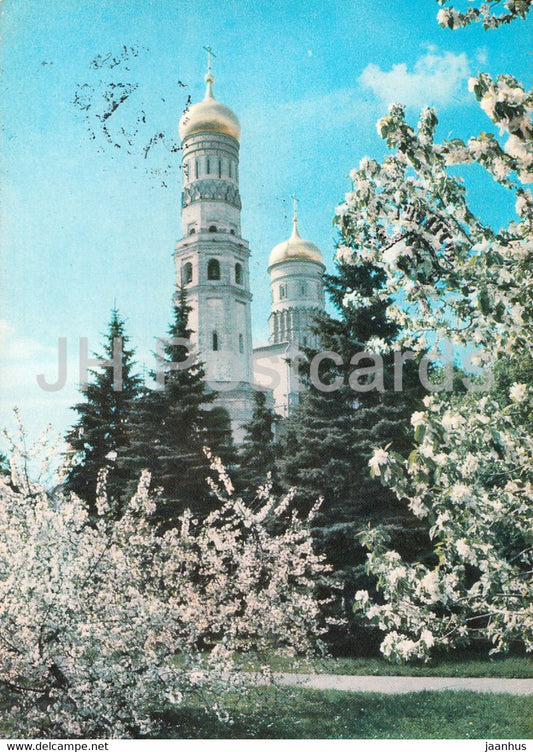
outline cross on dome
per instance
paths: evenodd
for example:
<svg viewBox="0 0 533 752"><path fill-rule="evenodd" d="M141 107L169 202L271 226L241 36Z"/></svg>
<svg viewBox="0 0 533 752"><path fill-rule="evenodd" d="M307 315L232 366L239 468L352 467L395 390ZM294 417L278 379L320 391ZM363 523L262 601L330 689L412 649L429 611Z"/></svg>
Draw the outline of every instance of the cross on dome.
<svg viewBox="0 0 533 752"><path fill-rule="evenodd" d="M208 70L205 79L208 83L210 78L212 84L215 80L212 71L212 57L216 57L216 56L211 46L203 46L203 49L207 52L208 56Z"/></svg>
<svg viewBox="0 0 533 752"><path fill-rule="evenodd" d="M298 216L298 199L295 193L291 197L293 201L293 225L292 238L299 238L298 227L297 228Z"/></svg>
<svg viewBox="0 0 533 752"><path fill-rule="evenodd" d="M291 197L293 201L293 214L295 219L297 219L298 201L299 201L295 193Z"/></svg>

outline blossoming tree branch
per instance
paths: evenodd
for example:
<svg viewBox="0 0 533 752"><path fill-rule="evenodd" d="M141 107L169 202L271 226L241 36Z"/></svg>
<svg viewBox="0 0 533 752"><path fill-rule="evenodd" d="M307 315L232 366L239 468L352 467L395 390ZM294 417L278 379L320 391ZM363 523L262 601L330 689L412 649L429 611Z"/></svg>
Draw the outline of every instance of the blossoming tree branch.
<svg viewBox="0 0 533 752"><path fill-rule="evenodd" d="M386 272L387 282L383 294L396 301L389 309L389 317L401 324L403 343L422 352L427 331L436 336L436 345L446 340L471 348L481 348L492 363L494 385L490 393L439 393L425 397L425 410L412 414L413 450L407 460L383 446L377 448L370 462L371 472L408 504L413 515L428 522L433 546L432 560L408 562L389 546L387 537L380 528L364 532L363 539L369 550L366 570L376 578L383 598L374 602L367 590L357 591L354 609L385 632L381 648L384 655L395 660L427 659L434 647L448 648L480 638L489 642L493 652L504 651L516 642L533 651L532 422L531 377L533 373L532 343L533 196L525 185L533 179L533 96L511 75L490 76L484 72L469 81L469 88L497 131L439 143L436 139L437 113L432 109L423 110L416 128L407 122L403 106L395 104L378 124L378 132L393 152L380 163L366 157L352 174L353 188L336 212L344 243L338 250L344 261L356 265L373 264ZM515 197L516 218L498 232L471 212L464 183L448 168L478 164ZM531 3L508 1L504 16L491 14L497 3L484 4L463 14L450 7L439 11L440 24L454 29L480 19L487 29L526 15Z"/></svg>
<svg viewBox="0 0 533 752"><path fill-rule="evenodd" d="M29 478L28 465L33 455L18 440L11 453L11 474L0 477L0 688L14 700L3 708L3 720L22 737L74 738L101 737L108 738L147 737L158 733L165 709L194 701L226 721L223 696L229 690L244 691L255 678L242 670L242 657L267 650L287 654L304 654L321 649L320 636L324 626L315 592L317 585L329 579L329 567L314 553L308 524L317 507L303 520L291 508L291 495L275 500L268 485L258 489L255 510L248 509L236 495L219 459L209 457L220 482L212 484L219 508L201 522L185 510L178 526L163 533L150 521L159 499L149 492L150 477L145 472L119 520L109 516L110 506L104 472L99 479L96 520L90 518L87 505L73 493L51 492Z"/></svg>

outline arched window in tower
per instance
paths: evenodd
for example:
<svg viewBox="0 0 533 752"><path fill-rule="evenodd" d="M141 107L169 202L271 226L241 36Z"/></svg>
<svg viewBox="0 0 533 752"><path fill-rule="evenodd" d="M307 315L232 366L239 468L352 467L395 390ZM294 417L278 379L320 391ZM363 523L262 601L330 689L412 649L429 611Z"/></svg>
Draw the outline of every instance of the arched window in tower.
<svg viewBox="0 0 533 752"><path fill-rule="evenodd" d="M243 334L239 334L239 351L240 353L244 353L244 339Z"/></svg>
<svg viewBox="0 0 533 752"><path fill-rule="evenodd" d="M191 262L186 262L182 268L182 285L187 285L192 283L193 275L193 270Z"/></svg>
<svg viewBox="0 0 533 752"><path fill-rule="evenodd" d="M208 156L206 159L206 174L210 174L210 159Z"/></svg>
<svg viewBox="0 0 533 752"><path fill-rule="evenodd" d="M209 232L215 233L216 231L217 233L217 229L216 225L213 225L209 226Z"/></svg>
<svg viewBox="0 0 533 752"><path fill-rule="evenodd" d="M218 177L221 178L222 176L222 162L220 158L218 161Z"/></svg>
<svg viewBox="0 0 533 752"><path fill-rule="evenodd" d="M307 292L307 287L305 282L302 282L300 285L300 291L301 295L305 296Z"/></svg>
<svg viewBox="0 0 533 752"><path fill-rule="evenodd" d="M279 288L279 296L280 300L286 298L287 294L287 288L286 284L282 284Z"/></svg>
<svg viewBox="0 0 533 752"><path fill-rule="evenodd" d="M218 351L219 347L218 336L217 332L213 332L212 335L212 350L214 351Z"/></svg>
<svg viewBox="0 0 533 752"><path fill-rule="evenodd" d="M199 163L197 158L195 161L195 178L198 179L199 175Z"/></svg>
<svg viewBox="0 0 533 752"><path fill-rule="evenodd" d="M232 163L230 159L228 162L228 172L230 179L232 176Z"/></svg>
<svg viewBox="0 0 533 752"><path fill-rule="evenodd" d="M208 263L208 268L207 272L208 280L220 280L220 262L216 259L210 259Z"/></svg>
<svg viewBox="0 0 533 752"><path fill-rule="evenodd" d="M235 283L239 285L243 285L243 269L241 264L236 262L235 267Z"/></svg>

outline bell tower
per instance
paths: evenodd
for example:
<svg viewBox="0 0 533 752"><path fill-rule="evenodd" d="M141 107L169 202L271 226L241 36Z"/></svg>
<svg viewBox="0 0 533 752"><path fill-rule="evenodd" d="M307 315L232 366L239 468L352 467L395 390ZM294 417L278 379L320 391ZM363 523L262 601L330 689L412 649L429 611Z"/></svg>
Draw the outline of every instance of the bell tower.
<svg viewBox="0 0 533 752"><path fill-rule="evenodd" d="M241 425L248 421L253 409L251 315L251 294L249 286L249 244L241 236L241 201L239 191L239 150L240 124L235 114L227 107L216 100L213 95L212 50L206 47L208 54L208 71L205 77L206 91L203 101L192 105L182 115L179 125L183 163L182 214L183 238L176 243L174 255L178 285L186 287L188 302L192 309L189 322L193 340L205 365L208 386L218 393L216 405L227 410L232 424L234 439L238 442L242 433Z"/></svg>

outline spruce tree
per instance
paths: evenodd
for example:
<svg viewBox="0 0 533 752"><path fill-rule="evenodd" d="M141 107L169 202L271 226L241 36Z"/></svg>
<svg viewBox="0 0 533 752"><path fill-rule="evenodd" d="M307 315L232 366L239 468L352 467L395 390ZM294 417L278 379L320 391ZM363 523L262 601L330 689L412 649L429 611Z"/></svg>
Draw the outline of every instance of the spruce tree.
<svg viewBox="0 0 533 752"><path fill-rule="evenodd" d="M232 478L235 471L238 460L237 450L234 444L230 418L227 410L223 407L216 405L205 414L205 428L206 432L205 439L206 446L217 456L220 458L224 466L229 472Z"/></svg>
<svg viewBox="0 0 533 752"><path fill-rule="evenodd" d="M254 393L254 409L249 423L244 426L245 432L242 444L239 453L239 467L236 475L238 479L239 489L246 498L256 493L258 486L265 483L269 472L276 486L275 465L276 448L275 439L275 428L279 417L267 403L266 393L257 389Z"/></svg>
<svg viewBox="0 0 533 752"><path fill-rule="evenodd" d="M415 364L404 364L403 392L393 392L393 346L399 329L387 316L388 301L380 295L383 279L381 271L370 265L354 267L338 261L335 273L324 277L326 290L339 318L322 313L317 316L315 330L319 338L319 351L332 351L342 358L342 366L329 359L323 361L319 370L320 381L326 384L343 382L340 388L330 392L321 390L311 380L308 366L302 369L301 378L307 388L300 396L300 403L283 426L277 468L284 488L296 487L298 504L308 507L321 495L323 502L313 531L316 546L324 552L343 581L346 615L351 616L351 599L356 589L366 584L363 572L365 553L357 538L358 533L370 523L385 522L405 554L424 551L426 544L425 533L393 494L370 476L368 462L375 447L388 443L399 453L408 454L410 450L409 421L413 411L420 408L423 391L418 381ZM362 360L356 367L349 364L356 353L382 351L384 390L355 391L349 381L353 369L376 365L374 360ZM358 378L361 384L375 380L376 374ZM332 641L341 642L342 635L332 635ZM307 351L309 360L317 353Z"/></svg>
<svg viewBox="0 0 533 752"><path fill-rule="evenodd" d="M131 423L128 467L137 478L144 468L151 472L151 487L162 489L162 502L155 518L170 527L185 508L189 508L201 515L210 510L212 503L206 479L209 474L209 464L204 452L208 440L209 408L216 397L216 393L206 391L204 366L199 360L191 362L189 316L191 309L187 302L185 288L178 288L173 308L173 320L169 327L161 354L157 355L158 388L147 390L137 402Z"/></svg>
<svg viewBox="0 0 533 752"><path fill-rule="evenodd" d="M350 364L351 357L360 352L390 349L398 333L397 327L386 316L388 301L380 299L381 272L375 269L348 266L339 262L336 274L324 276L325 288L340 318L321 313L317 316L315 330L319 337L320 351L332 351L340 356L343 365L337 365L329 358L323 361L319 370L320 382L330 385L335 379L342 380L342 385L333 391L323 391L311 380L308 367L300 373L307 390L301 393L300 403L287 422L284 432L282 455L278 463L284 486L296 485L302 498L324 497L324 507L340 519L352 519L361 513L380 512L391 503L380 484L370 478L367 466L373 447L387 437L397 451L407 451L408 445L406 422L422 395L411 368L405 366L404 388L401 393L393 391L393 366L391 353L377 353L384 363L383 374L384 390L356 391L348 380L355 367ZM375 360L361 360L358 366L362 368L373 365ZM316 354L312 351L307 351L309 360Z"/></svg>
<svg viewBox="0 0 533 752"><path fill-rule="evenodd" d="M74 492L87 502L91 511L95 512L95 501L98 476L101 470L107 470L107 485L108 493L115 503L114 511L118 512L127 477L121 460L128 449L128 426L134 403L140 392L141 379L135 374L134 349L128 347L129 338L125 333L125 324L114 306L99 359L112 361L115 353L121 352L121 377L119 387L115 384L113 367L106 366L90 371L90 381L80 389L85 399L71 408L79 414L79 419L66 435L71 463L65 483L66 490Z"/></svg>

